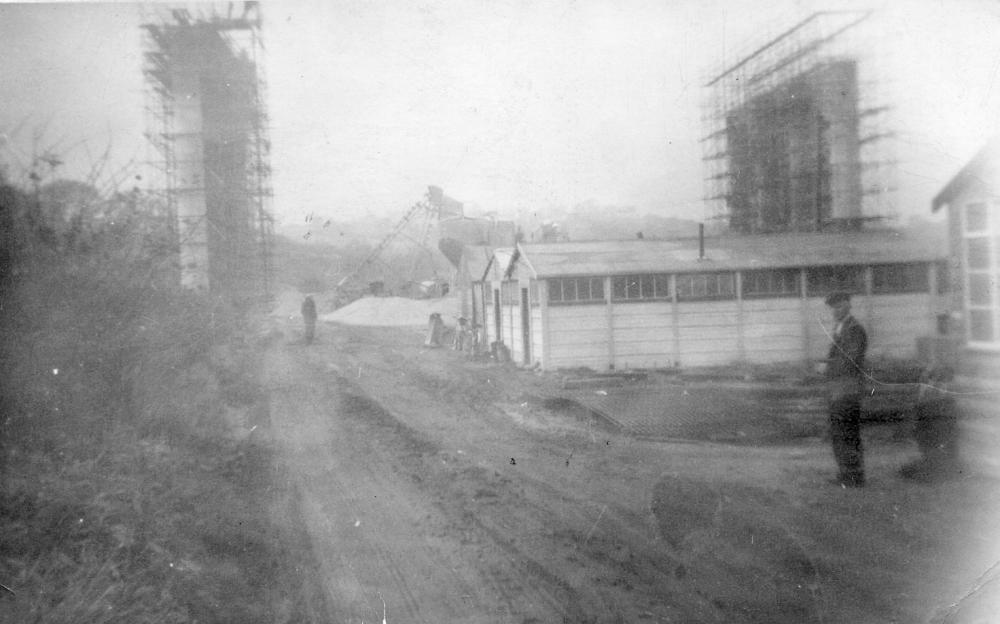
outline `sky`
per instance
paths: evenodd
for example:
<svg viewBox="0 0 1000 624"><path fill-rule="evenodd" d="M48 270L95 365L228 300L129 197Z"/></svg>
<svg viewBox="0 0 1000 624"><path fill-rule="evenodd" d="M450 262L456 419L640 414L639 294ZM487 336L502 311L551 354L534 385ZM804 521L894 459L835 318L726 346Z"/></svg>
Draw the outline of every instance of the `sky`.
<svg viewBox="0 0 1000 624"><path fill-rule="evenodd" d="M708 76L815 10L876 8L880 19L873 49L888 75L876 86L893 109L893 124L898 133L897 204L902 215L928 215L931 198L1000 126L1000 4L975 0L916 0L876 3L822 3L791 0L529 0L323 1L287 0L262 5L276 215L280 224L298 222L310 215L336 219L401 215L434 184L465 203L470 213L495 212L505 216L536 214L589 201L608 206L635 206L640 213L703 219L702 113ZM140 23L153 18L153 5L76 3L0 5L0 161L11 174L27 171L35 155L51 149L63 157L57 175L93 179L104 186L142 184L153 178L141 166L154 157L145 139Z"/></svg>

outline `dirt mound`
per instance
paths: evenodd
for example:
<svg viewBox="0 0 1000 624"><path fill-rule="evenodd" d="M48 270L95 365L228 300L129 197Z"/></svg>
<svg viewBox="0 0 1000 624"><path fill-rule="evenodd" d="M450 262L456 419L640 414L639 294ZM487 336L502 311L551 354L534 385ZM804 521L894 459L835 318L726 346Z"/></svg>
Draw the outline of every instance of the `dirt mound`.
<svg viewBox="0 0 1000 624"><path fill-rule="evenodd" d="M458 305L456 297L448 297L437 299L418 300L399 297L366 297L355 301L331 313L320 315L320 320L324 322L333 322L351 325L380 326L426 326L431 313L440 313L445 324L454 324L458 313Z"/></svg>

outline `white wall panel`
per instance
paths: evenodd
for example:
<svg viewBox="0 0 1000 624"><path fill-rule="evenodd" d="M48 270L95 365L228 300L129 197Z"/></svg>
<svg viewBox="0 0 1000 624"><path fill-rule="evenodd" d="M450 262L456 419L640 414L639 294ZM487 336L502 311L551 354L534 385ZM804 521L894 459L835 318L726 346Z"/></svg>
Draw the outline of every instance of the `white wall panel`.
<svg viewBox="0 0 1000 624"><path fill-rule="evenodd" d="M606 304L584 305L547 306L549 326L546 333L550 360L548 368L576 367L583 366L605 371L609 365L608 325Z"/></svg>
<svg viewBox="0 0 1000 624"><path fill-rule="evenodd" d="M543 350L543 345L544 335L542 329L542 315L540 306L531 308L531 359L533 364L541 361Z"/></svg>
<svg viewBox="0 0 1000 624"><path fill-rule="evenodd" d="M788 362L801 361L805 356L805 346L802 322L802 304L800 298L768 298L745 300L743 304L743 327L744 361L758 363Z"/></svg>

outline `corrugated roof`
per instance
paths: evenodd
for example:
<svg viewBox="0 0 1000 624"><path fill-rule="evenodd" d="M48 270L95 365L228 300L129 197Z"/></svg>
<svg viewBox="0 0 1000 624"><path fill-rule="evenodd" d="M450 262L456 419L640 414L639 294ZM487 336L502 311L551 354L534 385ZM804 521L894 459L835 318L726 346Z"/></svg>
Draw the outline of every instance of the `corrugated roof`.
<svg viewBox="0 0 1000 624"><path fill-rule="evenodd" d="M699 259L698 239L662 241L648 240L521 244L522 258L537 277L603 275L666 272L695 272L763 268L784 268L829 265L931 261L945 258L948 252L944 226L916 230L894 231L887 230L839 233L815 233L727 236L705 238L705 259Z"/></svg>

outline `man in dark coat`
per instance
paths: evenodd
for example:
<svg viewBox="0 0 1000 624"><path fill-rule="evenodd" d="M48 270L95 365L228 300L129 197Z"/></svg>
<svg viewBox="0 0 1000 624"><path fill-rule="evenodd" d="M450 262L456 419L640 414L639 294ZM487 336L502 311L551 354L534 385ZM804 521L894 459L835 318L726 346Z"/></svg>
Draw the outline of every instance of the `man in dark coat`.
<svg viewBox="0 0 1000 624"><path fill-rule="evenodd" d="M307 295L304 300L301 307L301 312L305 325L305 335L304 339L306 344L311 344L314 338L317 315L316 303L312 297Z"/></svg>
<svg viewBox="0 0 1000 624"><path fill-rule="evenodd" d="M830 402L829 409L830 431L833 450L839 471L836 483L845 487L862 487L865 482L861 436L861 395L864 378L864 360L867 348L867 335L863 327L850 313L851 308L850 295L844 292L836 292L826 297L826 304L831 308L835 325L832 342L826 362L826 373Z"/></svg>

